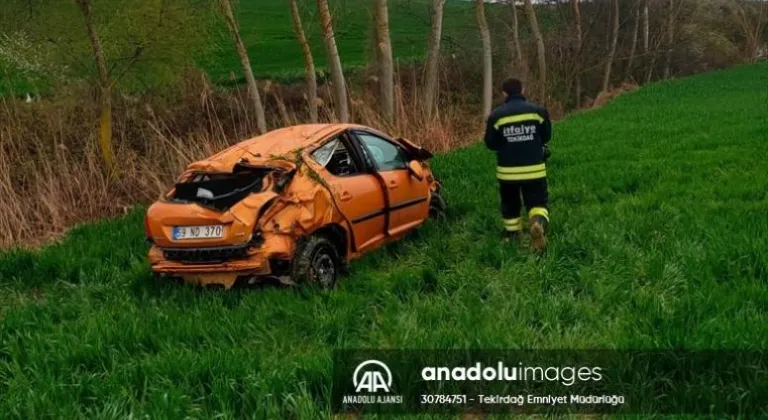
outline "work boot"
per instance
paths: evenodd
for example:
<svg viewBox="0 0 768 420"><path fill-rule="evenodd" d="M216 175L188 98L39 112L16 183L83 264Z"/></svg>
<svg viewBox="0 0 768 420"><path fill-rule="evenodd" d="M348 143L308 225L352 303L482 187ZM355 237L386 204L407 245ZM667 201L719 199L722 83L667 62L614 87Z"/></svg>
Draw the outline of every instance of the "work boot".
<svg viewBox="0 0 768 420"><path fill-rule="evenodd" d="M534 216L531 220L530 230L531 244L538 252L544 252L547 246L546 233L548 222L546 218L542 216Z"/></svg>

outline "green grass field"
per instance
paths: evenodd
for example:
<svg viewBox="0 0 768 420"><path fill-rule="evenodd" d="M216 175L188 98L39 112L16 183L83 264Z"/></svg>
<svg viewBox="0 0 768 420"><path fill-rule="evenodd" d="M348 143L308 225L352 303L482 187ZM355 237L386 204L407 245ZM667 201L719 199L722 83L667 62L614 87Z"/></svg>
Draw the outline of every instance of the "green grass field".
<svg viewBox="0 0 768 420"><path fill-rule="evenodd" d="M556 125L550 171L553 228L549 253L539 260L527 250L498 244L500 225L493 157L480 145L435 157L434 166L444 182L451 210L447 221L429 224L408 239L370 255L352 265L350 276L333 292L275 289L224 292L208 291L154 282L146 262L141 211L75 229L61 242L37 251L0 252L0 418L122 418L126 416L160 418L314 418L328 415L332 348L768 348L768 255L768 63L648 86L618 99L599 110L573 116Z"/></svg>
<svg viewBox="0 0 768 420"><path fill-rule="evenodd" d="M302 53L294 32L288 4L285 0L266 0L261 2L245 1L235 2L235 10L243 40L247 48L254 73L257 77L289 82L303 79L304 65ZM339 53L345 68L360 69L369 61L372 45L370 3L351 0L329 0ZM391 0L390 5L390 29L394 56L397 61L404 63L422 60L427 47L430 24L430 4L425 0ZM199 46L200 56L191 58L216 82L223 85L243 82L242 68L232 38L221 21L207 44ZM473 3L459 0L447 0L444 10L442 51L447 54L477 53L479 58L480 44ZM321 73L328 66L315 0L299 1L305 33L310 43L317 68ZM3 69L0 61L0 92L12 91L18 94L50 89L46 81L30 79L11 70ZM498 37L495 47L498 54L506 54L507 32L504 20L509 12L498 5L489 5L488 20ZM153 74L135 70L143 82L140 86L123 86L124 90L140 89L161 84ZM545 26L548 18L542 17ZM86 68L92 65L87 61Z"/></svg>
<svg viewBox="0 0 768 420"><path fill-rule="evenodd" d="M269 0L258 3L240 1L237 8L242 37L248 48L255 75L262 77L280 77L289 78L302 77L304 66L303 57L293 31L289 8L284 0ZM356 67L363 65L367 62L371 46L372 33L369 3L352 0L334 0L329 3L334 17L334 26L339 52L345 66ZM393 0L390 5L390 22L394 56L401 61L420 60L423 56L427 47L430 24L429 3L423 0ZM444 25L445 51L456 50L457 44L466 45L467 38L479 42L473 3L450 0L445 4ZM232 71L239 79L242 70L231 39L226 33L216 42L217 50L204 66L214 80L227 79ZM312 0L301 3L303 24L307 37L311 44L316 65L322 68L327 66L322 34L317 15L316 3ZM494 24L499 19L490 19Z"/></svg>

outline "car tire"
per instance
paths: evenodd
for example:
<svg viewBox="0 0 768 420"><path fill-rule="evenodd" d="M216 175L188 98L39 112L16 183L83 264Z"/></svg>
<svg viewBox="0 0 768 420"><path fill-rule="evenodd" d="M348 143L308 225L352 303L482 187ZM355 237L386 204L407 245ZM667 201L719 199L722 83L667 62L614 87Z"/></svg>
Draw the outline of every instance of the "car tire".
<svg viewBox="0 0 768 420"><path fill-rule="evenodd" d="M429 218L436 220L440 220L444 218L446 213L447 205L445 200L442 196L440 187L431 194L429 209Z"/></svg>
<svg viewBox="0 0 768 420"><path fill-rule="evenodd" d="M323 289L330 289L334 288L343 268L341 260L338 250L335 244L324 236L314 235L306 239L298 246L293 260L291 266L291 277L294 282L301 285L309 285L319 287Z"/></svg>

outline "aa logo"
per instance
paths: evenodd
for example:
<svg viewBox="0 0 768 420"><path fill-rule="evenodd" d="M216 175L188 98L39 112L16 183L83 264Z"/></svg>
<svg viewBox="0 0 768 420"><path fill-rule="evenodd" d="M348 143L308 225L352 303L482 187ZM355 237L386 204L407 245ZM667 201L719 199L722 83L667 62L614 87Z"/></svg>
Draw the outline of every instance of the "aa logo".
<svg viewBox="0 0 768 420"><path fill-rule="evenodd" d="M353 376L353 383L355 387L355 392L359 393L363 391L370 393L387 392L391 392L392 382L392 375L390 370L387 365L380 361L376 360L368 360L359 364L355 370Z"/></svg>

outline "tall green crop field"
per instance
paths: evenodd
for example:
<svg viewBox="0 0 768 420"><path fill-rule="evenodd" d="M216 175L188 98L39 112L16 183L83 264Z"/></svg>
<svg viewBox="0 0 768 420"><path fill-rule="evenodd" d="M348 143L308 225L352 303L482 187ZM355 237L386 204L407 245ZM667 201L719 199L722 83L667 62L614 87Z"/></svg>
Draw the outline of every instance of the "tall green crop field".
<svg viewBox="0 0 768 420"><path fill-rule="evenodd" d="M257 77L282 81L303 80L304 59L294 31L287 0L244 1L233 2L241 36L248 52L253 71ZM368 62L373 52L373 31L370 3L358 0L330 0L329 5L333 18L334 31L339 52L343 65L349 69L361 68ZM389 6L391 39L395 61L404 63L422 60L426 52L431 21L430 14L430 2L423 0L392 0ZM198 54L186 58L207 73L214 82L222 84L241 83L244 77L234 43L223 21L214 19L212 14L210 21L212 33L210 37L194 41ZM480 44L473 3L459 0L448 0L444 7L442 51L446 54L475 51L480 58ZM315 0L303 0L299 2L303 27L319 72L327 67L326 53ZM45 75L36 74L24 75L12 68L5 68L0 60L0 93L12 92L18 95L36 90L47 91L50 87ZM489 24L499 36L496 49L501 61L506 60L506 26L509 10L499 5L489 5ZM121 86L129 90L163 86L163 79L154 74L151 67L130 69L143 82L138 86ZM111 0L105 0L96 11L111 17L110 25L124 24L120 18L109 14ZM92 61L80 63L83 77L91 70ZM75 8L74 4L59 6ZM90 50L84 46L86 57ZM117 57L107 57L119 62ZM546 14L542 19L546 26ZM82 37L86 36L83 28Z"/></svg>
<svg viewBox="0 0 768 420"><path fill-rule="evenodd" d="M293 29L288 2L284 0L268 0L261 2L240 1L237 6L238 19L241 29L241 35L248 49L254 73L262 77L302 77L304 69L304 59ZM373 30L370 3L354 0L331 0L329 3L334 21L334 31L340 56L345 66L356 67L364 65L373 53ZM394 57L401 61L421 60L426 52L430 27L430 3L424 0L393 0L389 6L390 18L390 28ZM473 3L455 0L448 0L445 5L444 20L444 50L449 51L455 50L457 44L465 45L465 39L477 39L479 45L479 34L475 20ZM203 64L214 80L226 79L232 71L238 79L243 72L229 33L222 31L214 52ZM316 65L322 68L327 66L326 54L315 0L300 2L300 8L304 29L311 46ZM500 25L500 19L491 19L492 24ZM499 6L490 6L492 11Z"/></svg>

